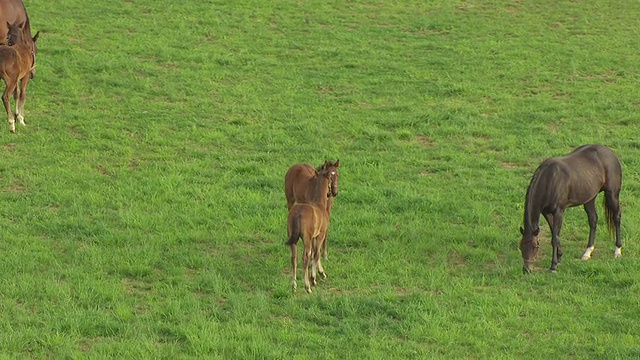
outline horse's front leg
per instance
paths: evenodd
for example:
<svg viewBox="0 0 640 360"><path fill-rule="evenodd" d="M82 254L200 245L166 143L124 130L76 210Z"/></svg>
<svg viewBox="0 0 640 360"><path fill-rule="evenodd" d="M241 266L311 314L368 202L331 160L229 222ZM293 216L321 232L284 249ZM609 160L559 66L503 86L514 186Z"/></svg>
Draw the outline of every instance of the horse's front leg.
<svg viewBox="0 0 640 360"><path fill-rule="evenodd" d="M24 107L26 99L26 89L30 78L28 74L25 78L21 79L19 86L16 87L18 93L17 95L16 104L17 120L24 126L26 126L24 119Z"/></svg>
<svg viewBox="0 0 640 360"><path fill-rule="evenodd" d="M598 217L594 198L590 201L584 204L584 209L587 214L590 229L589 236L588 244L582 257L582 260L589 260L594 249L594 244L596 232Z"/></svg>
<svg viewBox="0 0 640 360"><path fill-rule="evenodd" d="M321 253L322 252L318 251L317 261L318 267L318 271L320 275L323 279L327 279L327 275L325 271L321 262ZM323 249L324 255L326 260L326 245L327 233L325 232L322 236L321 234L319 238L321 241L319 248Z"/></svg>
<svg viewBox="0 0 640 360"><path fill-rule="evenodd" d="M11 93L15 90L16 84L14 81L6 81L5 79L6 86L5 90L3 94L2 99L5 109L7 113L8 119L10 126L10 130L13 134L15 131L15 120L13 112L11 111L10 98Z"/></svg>
<svg viewBox="0 0 640 360"><path fill-rule="evenodd" d="M562 255L562 249L560 243L559 236L562 225L564 211L556 211L550 215L545 215L545 219L549 216L553 217L550 223L548 219L550 225L552 233L552 262L550 270L551 272L555 272L558 265L561 259Z"/></svg>

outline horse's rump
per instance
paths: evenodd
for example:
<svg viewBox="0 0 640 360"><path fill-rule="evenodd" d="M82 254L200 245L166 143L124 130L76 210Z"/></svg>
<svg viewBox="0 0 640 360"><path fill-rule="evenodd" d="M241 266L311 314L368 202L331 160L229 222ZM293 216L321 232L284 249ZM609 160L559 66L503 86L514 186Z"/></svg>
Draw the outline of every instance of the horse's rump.
<svg viewBox="0 0 640 360"><path fill-rule="evenodd" d="M306 164L294 164L287 172L285 176L285 195L287 199L287 205L290 210L295 202L307 202L311 199L307 199L307 191L310 186L310 181L317 175L317 171L312 165Z"/></svg>
<svg viewBox="0 0 640 360"><path fill-rule="evenodd" d="M328 218L326 212L326 210L315 204L299 203L295 203L290 210L288 217L288 231L289 239L287 243L289 245L297 243L300 237L308 236L311 238L315 238L326 233L328 225Z"/></svg>

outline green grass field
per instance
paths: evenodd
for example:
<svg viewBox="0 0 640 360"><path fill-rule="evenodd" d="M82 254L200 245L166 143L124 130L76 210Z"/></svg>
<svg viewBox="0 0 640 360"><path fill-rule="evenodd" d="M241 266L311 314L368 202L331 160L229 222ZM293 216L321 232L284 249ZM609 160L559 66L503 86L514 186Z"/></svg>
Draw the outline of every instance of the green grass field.
<svg viewBox="0 0 640 360"><path fill-rule="evenodd" d="M196 1L140 0L109 2L25 0L34 32L40 30L37 76L29 84L25 126L10 135L6 120L0 121L0 353L2 358L409 359L549 359L628 359L640 357L640 199L640 143L638 136L640 61L640 3L629 1L347 1ZM541 257L533 274L524 276L518 245L526 189L533 171L544 158L565 154L584 143L602 143L614 149L623 163L622 217L623 258L613 259L614 243L607 234L601 202L596 249L590 262L579 260L588 239L588 221L582 208L568 209L561 238L565 254L556 274L549 273L551 247L546 223L542 223ZM300 161L317 165L327 159L340 159L340 192L335 202L329 234L329 259L323 263L329 275L311 294L291 292L283 178L289 166Z"/></svg>

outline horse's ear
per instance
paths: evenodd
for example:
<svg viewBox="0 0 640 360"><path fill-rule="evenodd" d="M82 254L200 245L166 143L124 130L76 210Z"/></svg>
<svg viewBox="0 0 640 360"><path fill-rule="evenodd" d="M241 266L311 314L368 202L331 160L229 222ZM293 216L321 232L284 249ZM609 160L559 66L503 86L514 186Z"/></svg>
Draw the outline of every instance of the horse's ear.
<svg viewBox="0 0 640 360"><path fill-rule="evenodd" d="M524 230L521 226L520 228L520 231L523 236L524 234Z"/></svg>
<svg viewBox="0 0 640 360"><path fill-rule="evenodd" d="M340 163L339 158L338 160L336 160L335 164L334 162L335 167L339 167Z"/></svg>
<svg viewBox="0 0 640 360"><path fill-rule="evenodd" d="M537 229L533 231L533 234L534 236L538 236L540 231L540 230L539 226Z"/></svg>
<svg viewBox="0 0 640 360"><path fill-rule="evenodd" d="M39 36L39 31L38 31L33 38L33 42L36 42L38 40Z"/></svg>

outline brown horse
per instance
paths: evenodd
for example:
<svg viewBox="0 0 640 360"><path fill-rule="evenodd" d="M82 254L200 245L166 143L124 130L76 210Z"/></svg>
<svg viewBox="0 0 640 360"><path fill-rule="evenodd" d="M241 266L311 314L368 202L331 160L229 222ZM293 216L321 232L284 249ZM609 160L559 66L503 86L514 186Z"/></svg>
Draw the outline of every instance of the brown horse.
<svg viewBox="0 0 640 360"><path fill-rule="evenodd" d="M312 181L317 177L319 172L323 170L329 171L331 175L331 195L327 200L326 212L330 220L332 206L335 198L338 194L338 186L339 174L338 169L340 165L339 159L336 162L326 161L316 169L312 165L306 164L295 164L288 170L285 176L285 195L287 199L287 204L289 211L296 202L301 203L309 202ZM323 245L323 255L327 258L327 242L325 238Z"/></svg>
<svg viewBox="0 0 640 360"><path fill-rule="evenodd" d="M316 271L326 279L326 274L320 260L321 249L326 239L329 219L326 210L327 200L332 194L331 176L334 170L322 168L311 181L307 193L307 202L295 202L289 211L288 220L288 244L291 248L292 280L293 292L297 287L297 242L301 236L304 244L303 260L305 288L307 292L311 293L311 284L316 285ZM309 268L311 264L311 282L309 278Z"/></svg>
<svg viewBox="0 0 640 360"><path fill-rule="evenodd" d="M26 88L31 77L36 61L35 60L37 49L35 45L39 35L39 32L32 38L26 35L24 23L19 24L7 24L13 45L0 45L0 77L5 81L6 87L2 97L3 103L8 116L11 132L15 132L15 116L22 125L26 125L24 121L24 105L26 98ZM13 92L16 110L15 114L11 111L10 96ZM20 30L15 30L16 25Z"/></svg>
<svg viewBox="0 0 640 360"><path fill-rule="evenodd" d="M22 0L0 0L0 45L12 45L6 41L10 33L8 24L15 24L24 23L24 35L32 38L29 18L26 9Z"/></svg>
<svg viewBox="0 0 640 360"><path fill-rule="evenodd" d="M620 257L622 244L620 236L621 215L619 197L622 181L621 165L615 154L607 147L600 145L582 145L568 155L547 159L536 169L528 188L525 202L524 221L524 228L520 228L522 236L520 247L524 263L523 272L531 273L531 266L537 255L539 247L539 219L542 214L551 228L552 236L552 261L550 271L554 272L563 255L559 239L565 208L582 205L588 216L590 229L588 245L581 259L588 260L593 250L598 217L596 211L595 199L598 193L604 191L604 205L607 225L610 231L615 231L616 245L614 257Z"/></svg>

